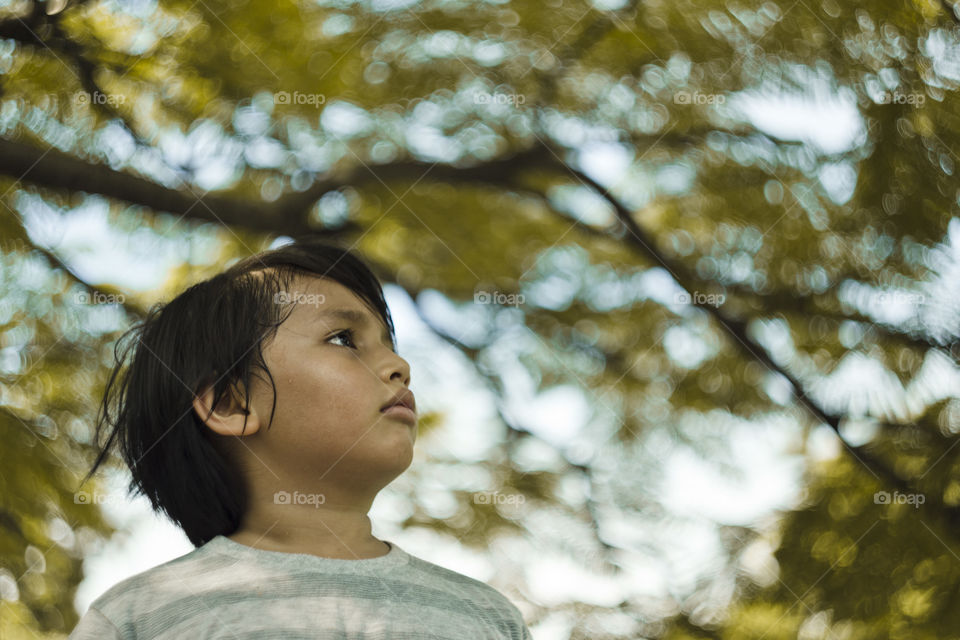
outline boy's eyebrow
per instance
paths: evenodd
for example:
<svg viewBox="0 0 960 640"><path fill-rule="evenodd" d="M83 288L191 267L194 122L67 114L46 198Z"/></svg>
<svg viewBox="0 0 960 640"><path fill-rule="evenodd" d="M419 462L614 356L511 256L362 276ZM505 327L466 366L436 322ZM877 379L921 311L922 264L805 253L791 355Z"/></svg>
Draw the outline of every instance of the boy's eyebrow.
<svg viewBox="0 0 960 640"><path fill-rule="evenodd" d="M370 322L370 317L367 313L354 309L334 308L336 309L326 309L319 312L312 317L316 320L331 316L365 326ZM381 334L381 338L384 343L392 346L392 340L385 326Z"/></svg>

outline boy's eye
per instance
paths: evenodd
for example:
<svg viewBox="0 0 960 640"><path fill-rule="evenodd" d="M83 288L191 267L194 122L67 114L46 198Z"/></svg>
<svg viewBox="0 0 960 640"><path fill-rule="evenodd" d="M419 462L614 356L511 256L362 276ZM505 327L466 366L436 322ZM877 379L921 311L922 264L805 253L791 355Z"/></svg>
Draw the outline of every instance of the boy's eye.
<svg viewBox="0 0 960 640"><path fill-rule="evenodd" d="M337 332L327 340L332 340L338 338L342 336L346 336L345 340L351 345L347 348L356 348L356 345L353 340L353 331L350 329L346 329Z"/></svg>

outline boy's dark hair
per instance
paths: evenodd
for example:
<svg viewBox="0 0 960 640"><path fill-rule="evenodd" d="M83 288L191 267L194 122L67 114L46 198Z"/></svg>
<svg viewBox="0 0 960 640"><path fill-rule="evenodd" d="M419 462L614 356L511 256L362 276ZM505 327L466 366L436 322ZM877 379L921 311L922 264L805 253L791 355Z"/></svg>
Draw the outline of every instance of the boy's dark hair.
<svg viewBox="0 0 960 640"><path fill-rule="evenodd" d="M196 547L219 535L228 535L238 528L248 502L240 471L214 446L214 436L191 406L196 393L213 384L213 408L242 382L245 408L249 406L250 379L258 370L266 373L275 394L268 429L276 406L276 387L263 359L262 347L296 306L283 295L296 275L330 278L354 292L383 319L395 348L395 331L379 280L364 262L343 248L307 237L273 250L247 257L216 276L190 287L170 301L153 305L144 320L125 332L114 346L115 366L109 378L97 419L95 442L99 444L103 430L111 430L84 482L88 480L104 461L115 440L132 475L129 492L147 496L156 512L162 511L182 529ZM130 335L139 336L119 354L122 342ZM134 346L133 360L127 369L121 367ZM114 400L117 412L110 412Z"/></svg>

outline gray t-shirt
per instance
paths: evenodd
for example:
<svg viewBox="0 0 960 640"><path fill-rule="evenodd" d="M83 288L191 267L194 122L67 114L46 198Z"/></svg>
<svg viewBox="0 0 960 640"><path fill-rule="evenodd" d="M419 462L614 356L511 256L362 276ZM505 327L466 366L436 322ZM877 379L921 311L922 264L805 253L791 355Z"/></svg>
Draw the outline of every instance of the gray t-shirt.
<svg viewBox="0 0 960 640"><path fill-rule="evenodd" d="M121 581L94 601L67 640L256 639L405 640L533 640L519 610L501 593L482 582L408 554L389 540L390 550L385 556L355 560L323 558L314 555L261 550L218 536L190 553Z"/></svg>

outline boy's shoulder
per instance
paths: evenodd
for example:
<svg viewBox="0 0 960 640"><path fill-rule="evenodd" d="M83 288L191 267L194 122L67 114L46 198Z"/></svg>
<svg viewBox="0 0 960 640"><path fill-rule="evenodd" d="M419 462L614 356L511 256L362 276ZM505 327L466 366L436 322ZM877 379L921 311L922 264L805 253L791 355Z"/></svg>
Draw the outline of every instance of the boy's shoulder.
<svg viewBox="0 0 960 640"><path fill-rule="evenodd" d="M439 604L437 595L442 594L447 597L456 598L475 611L478 616L497 628L502 637L531 640L531 635L517 606L500 591L482 581L418 557L404 553L407 559L404 579L417 584L421 584L433 594L426 596Z"/></svg>
<svg viewBox="0 0 960 640"><path fill-rule="evenodd" d="M113 612L118 606L126 609L127 603L143 598L148 599L155 599L162 594L172 594L174 590L172 586L189 579L194 574L210 569L215 561L204 547L198 547L184 554L121 580L109 588L92 602L90 607L108 615Z"/></svg>
<svg viewBox="0 0 960 640"><path fill-rule="evenodd" d="M466 593L473 594L482 598L489 598L491 602L500 604L510 609L517 610L512 602L499 591L484 582L453 570L412 555L409 555L409 566L411 573L418 573L433 581L447 584Z"/></svg>
<svg viewBox="0 0 960 640"><path fill-rule="evenodd" d="M126 621L134 619L137 613L145 604L157 602L159 595L171 592L169 585L179 580L184 580L187 574L192 573L189 569L202 561L204 554L201 547L180 556L123 579L109 588L93 601L69 638L124 638L131 637L130 629Z"/></svg>

